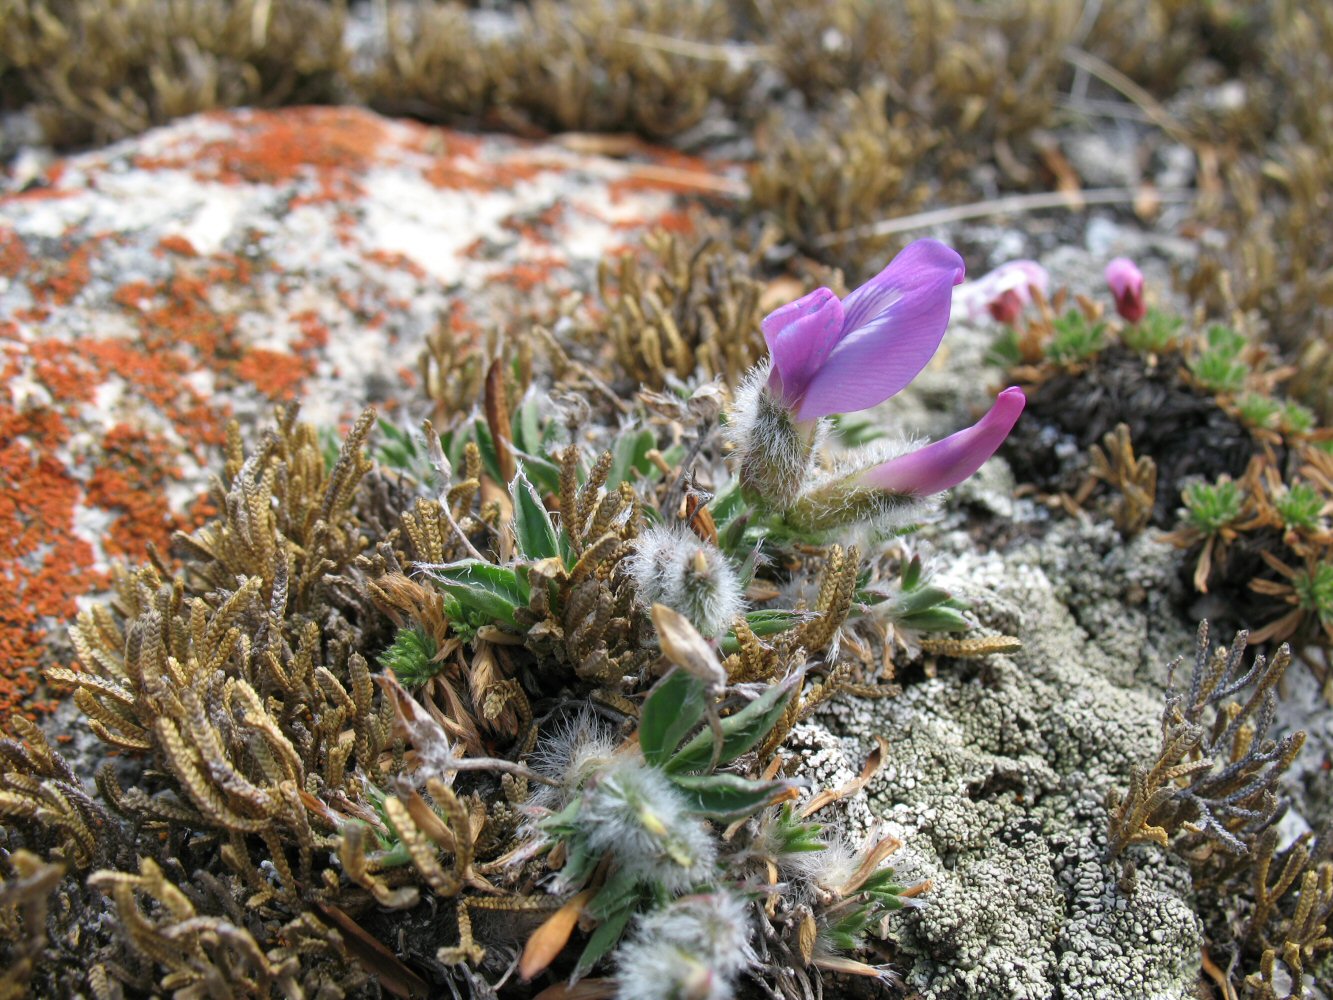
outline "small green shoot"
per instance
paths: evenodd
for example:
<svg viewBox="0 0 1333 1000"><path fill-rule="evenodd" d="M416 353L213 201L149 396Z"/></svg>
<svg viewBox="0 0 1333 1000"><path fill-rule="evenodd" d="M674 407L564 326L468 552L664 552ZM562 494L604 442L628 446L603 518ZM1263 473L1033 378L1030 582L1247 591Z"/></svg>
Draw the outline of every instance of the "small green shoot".
<svg viewBox="0 0 1333 1000"><path fill-rule="evenodd" d="M1299 435L1308 433L1316 427L1317 419L1314 411L1303 405L1294 401L1289 401L1283 407L1280 419L1280 425L1283 432L1290 435Z"/></svg>
<svg viewBox="0 0 1333 1000"><path fill-rule="evenodd" d="M425 683L440 670L441 665L433 660L438 651L434 639L419 628L399 628L393 643L379 656L378 661L381 667L392 671L399 681L407 688L417 687Z"/></svg>
<svg viewBox="0 0 1333 1000"><path fill-rule="evenodd" d="M1260 429L1268 429L1274 426L1282 409L1282 404L1268 396L1253 391L1240 396L1236 404L1239 415L1248 426Z"/></svg>
<svg viewBox="0 0 1333 1000"><path fill-rule="evenodd" d="M1091 321L1079 310L1073 308L1052 322L1053 334L1046 346L1047 358L1058 363L1070 363L1084 360L1096 354L1106 346L1105 324Z"/></svg>
<svg viewBox="0 0 1333 1000"><path fill-rule="evenodd" d="M1223 476L1215 483L1192 483L1183 490L1183 498L1189 522L1204 533L1210 535L1233 522L1239 517L1243 504L1243 497L1240 487L1228 477Z"/></svg>
<svg viewBox="0 0 1333 1000"><path fill-rule="evenodd" d="M1333 563L1322 562L1316 565L1310 570L1296 575L1292 584L1300 607L1315 614L1325 624L1333 622Z"/></svg>
<svg viewBox="0 0 1333 1000"><path fill-rule="evenodd" d="M1229 394L1238 392L1243 388L1251 368L1239 357L1247 344L1244 336L1220 324L1213 324L1206 329L1204 337L1206 347L1189 362L1190 370L1201 385L1213 392Z"/></svg>
<svg viewBox="0 0 1333 1000"><path fill-rule="evenodd" d="M1165 313L1156 309L1150 309L1139 323L1128 327L1121 332L1121 339L1128 347L1142 354L1161 353L1178 345L1180 331L1183 325L1183 318Z"/></svg>
<svg viewBox="0 0 1333 1000"><path fill-rule="evenodd" d="M1281 494L1273 499L1273 503L1282 518L1286 529L1313 531L1318 527L1320 517L1324 504L1324 499L1316 488L1307 483L1299 482L1292 485Z"/></svg>

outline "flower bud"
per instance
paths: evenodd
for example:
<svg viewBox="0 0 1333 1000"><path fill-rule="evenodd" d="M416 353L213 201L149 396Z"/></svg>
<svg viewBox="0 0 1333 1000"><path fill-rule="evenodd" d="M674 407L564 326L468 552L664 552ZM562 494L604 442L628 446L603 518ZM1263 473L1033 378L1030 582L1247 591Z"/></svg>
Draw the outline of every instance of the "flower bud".
<svg viewBox="0 0 1333 1000"><path fill-rule="evenodd" d="M990 302L987 308L992 318L1003 325L1011 325L1016 321L1022 310L1025 303L1018 290L1012 288L1006 290Z"/></svg>
<svg viewBox="0 0 1333 1000"><path fill-rule="evenodd" d="M953 297L954 315L962 314L972 321L979 320L986 312L999 323L1012 324L1026 306L1032 302L1034 290L1045 296L1049 288L1050 278L1044 267L1032 260L1015 260L1003 264L974 281L965 283L956 289Z"/></svg>
<svg viewBox="0 0 1333 1000"><path fill-rule="evenodd" d="M1137 323L1144 317L1146 310L1143 294L1144 280L1142 273L1134 262L1124 257L1119 257L1112 260L1105 269L1105 279L1114 297L1117 311L1121 317L1132 324Z"/></svg>

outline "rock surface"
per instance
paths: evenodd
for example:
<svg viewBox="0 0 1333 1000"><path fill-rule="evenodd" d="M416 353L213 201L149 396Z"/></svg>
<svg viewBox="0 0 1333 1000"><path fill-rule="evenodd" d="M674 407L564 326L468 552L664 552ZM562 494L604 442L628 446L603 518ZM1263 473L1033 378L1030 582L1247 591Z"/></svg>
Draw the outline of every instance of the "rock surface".
<svg viewBox="0 0 1333 1000"><path fill-rule="evenodd" d="M992 657L973 672L952 665L886 705L880 719L870 718L865 702L841 702L830 711L830 725L854 738L877 725L893 749L891 761L870 788L872 806L912 848L912 874L933 880L930 904L895 921L889 931L909 983L928 997L1181 998L1194 995L1201 937L1191 905L1189 872L1179 861L1158 851L1139 859L1137 887L1128 892L1118 884L1119 865L1103 865L1107 820L1103 795L1155 748L1160 701L1151 678L1174 654L1190 649L1190 634L1175 621L1168 602L1175 578L1174 553L1146 536L1122 549L1107 526L1061 521L1038 542L999 554L975 555L963 534L937 538L946 584L967 597L984 626L1023 637L1024 650L1010 657Z"/></svg>
<svg viewBox="0 0 1333 1000"><path fill-rule="evenodd" d="M188 119L93 153L56 161L38 181L0 198L0 360L6 392L0 396L0 571L11 587L0 621L0 713L20 704L41 708L37 679L43 641L59 644L77 597L99 589L114 558L138 559L194 518L229 417L250 425L276 401L300 398L311 421L333 428L370 403L390 410L411 389L423 337L442 323L464 338L494 326L511 329L555 296L589 294L598 260L654 228L688 226L676 189L681 175L716 181L716 174L675 154L640 149L634 163L496 136L475 136L386 119L348 107L217 113Z"/></svg>

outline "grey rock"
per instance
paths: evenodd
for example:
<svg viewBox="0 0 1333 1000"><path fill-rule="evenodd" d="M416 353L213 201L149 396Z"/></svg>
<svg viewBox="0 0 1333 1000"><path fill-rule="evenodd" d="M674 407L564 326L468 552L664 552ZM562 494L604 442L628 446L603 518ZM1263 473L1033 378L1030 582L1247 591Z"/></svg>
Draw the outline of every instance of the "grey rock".
<svg viewBox="0 0 1333 1000"><path fill-rule="evenodd" d="M819 720L854 746L879 732L893 752L868 790L873 810L911 847L910 871L933 882L920 907L892 917L884 930L909 985L927 998L1186 998L1198 978L1201 928L1194 914L1188 869L1175 857L1156 850L1135 851L1136 878L1125 879L1121 862L1105 863L1107 789L1122 785L1132 763L1151 755L1156 745L1160 664L1190 647L1190 634L1170 608L1179 555L1149 535L1124 545L1107 524L1058 519L1036 540L1001 553L977 554L966 533L946 529L933 534L937 561L949 567L940 580L967 598L982 628L1018 634L1026 645L1014 656L994 656L978 665L944 664L936 677L908 685L903 697L889 702L835 702Z"/></svg>

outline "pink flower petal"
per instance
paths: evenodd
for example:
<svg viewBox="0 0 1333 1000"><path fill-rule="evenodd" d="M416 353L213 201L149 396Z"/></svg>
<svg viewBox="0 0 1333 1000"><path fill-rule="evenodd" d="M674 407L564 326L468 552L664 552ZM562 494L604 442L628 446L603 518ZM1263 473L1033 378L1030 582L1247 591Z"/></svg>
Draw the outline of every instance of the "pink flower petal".
<svg viewBox="0 0 1333 1000"><path fill-rule="evenodd" d="M813 375L823 363L841 335L844 324L843 304L830 289L821 287L793 302L779 308L764 318L761 325L773 362L769 385L786 406L795 407L804 395Z"/></svg>
<svg viewBox="0 0 1333 1000"><path fill-rule="evenodd" d="M971 476L995 453L1011 431L1025 406L1025 396L1019 387L1010 387L1001 392L989 412L976 424L941 440L867 470L860 478L863 484L895 493L926 496L949 489Z"/></svg>
<svg viewBox="0 0 1333 1000"><path fill-rule="evenodd" d="M903 389L926 365L939 346L949 320L953 287L963 280L965 266L957 252L935 240L919 240L908 245L881 273L843 299L843 332L809 380L796 414L804 422L839 412L849 412L874 406Z"/></svg>

